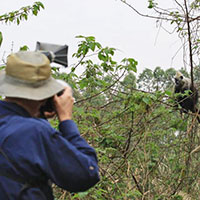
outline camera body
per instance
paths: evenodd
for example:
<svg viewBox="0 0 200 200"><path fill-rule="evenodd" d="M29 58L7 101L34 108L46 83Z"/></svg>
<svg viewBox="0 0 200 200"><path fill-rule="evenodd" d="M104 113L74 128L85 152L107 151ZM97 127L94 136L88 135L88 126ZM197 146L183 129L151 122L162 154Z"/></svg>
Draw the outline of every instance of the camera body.
<svg viewBox="0 0 200 200"><path fill-rule="evenodd" d="M47 112L52 112L56 111L55 108L53 100L53 97L51 97L47 99L46 103L42 106L40 108L40 117L46 119L46 117L44 113ZM64 90L63 90L59 92L58 91L57 96L61 96L63 94Z"/></svg>
<svg viewBox="0 0 200 200"><path fill-rule="evenodd" d="M52 113L50 112L54 112L56 111L53 99L55 97L51 96L53 97L48 98L46 102L43 106L40 107L40 117L46 119L46 117L44 113L47 112ZM58 82L64 86L64 88L66 87L70 87L70 85L64 81L62 80L57 79ZM65 89L62 90L55 95L60 96L64 93Z"/></svg>

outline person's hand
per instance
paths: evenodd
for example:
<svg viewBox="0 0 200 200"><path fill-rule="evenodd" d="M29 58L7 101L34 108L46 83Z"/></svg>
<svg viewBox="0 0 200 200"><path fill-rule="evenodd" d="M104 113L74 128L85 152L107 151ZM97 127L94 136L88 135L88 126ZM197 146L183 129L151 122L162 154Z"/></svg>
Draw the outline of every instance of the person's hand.
<svg viewBox="0 0 200 200"><path fill-rule="evenodd" d="M44 114L44 115L47 119L52 118L56 116L56 112L55 111L49 112L45 111Z"/></svg>
<svg viewBox="0 0 200 200"><path fill-rule="evenodd" d="M66 120L71 120L72 118L72 112L74 101L74 99L72 95L72 91L71 87L67 86L64 91L62 95L60 96L55 95L53 101L54 99L54 103L55 107L58 117L58 118L60 122Z"/></svg>

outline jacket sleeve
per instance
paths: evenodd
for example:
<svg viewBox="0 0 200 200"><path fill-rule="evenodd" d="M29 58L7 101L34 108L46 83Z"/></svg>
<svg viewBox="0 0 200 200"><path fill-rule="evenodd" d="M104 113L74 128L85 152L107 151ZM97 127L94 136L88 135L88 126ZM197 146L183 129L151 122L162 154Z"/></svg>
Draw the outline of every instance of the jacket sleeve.
<svg viewBox="0 0 200 200"><path fill-rule="evenodd" d="M50 137L44 138L45 148L45 153L47 156L46 162L44 162L44 166L42 166L44 170L53 182L59 186L71 192L75 192L84 191L95 185L99 180L98 167L98 163L95 151L80 135L79 130L73 120L67 120L60 123L59 128L60 131L58 133L57 131L52 134L45 134Z"/></svg>
<svg viewBox="0 0 200 200"><path fill-rule="evenodd" d="M82 138L75 123L71 120L67 120L60 123L58 131L51 127L47 122L39 120L18 124L20 131L13 130L12 136L7 139L4 144L6 154L15 162L20 174L23 174L24 179L30 180L39 179L43 177L50 180L60 187L69 191L70 192L77 192L84 191L95 185L99 180L99 176L98 163L95 150Z"/></svg>

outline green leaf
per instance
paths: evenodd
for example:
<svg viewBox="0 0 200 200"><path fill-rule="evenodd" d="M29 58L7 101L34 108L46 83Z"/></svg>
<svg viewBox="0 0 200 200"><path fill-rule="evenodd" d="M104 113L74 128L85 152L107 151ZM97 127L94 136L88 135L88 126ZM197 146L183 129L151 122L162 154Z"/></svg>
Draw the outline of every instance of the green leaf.
<svg viewBox="0 0 200 200"><path fill-rule="evenodd" d="M124 63L125 63L124 69L125 67L128 71L132 71L137 72L137 67L136 67L138 63L135 59L131 58L125 58L121 61Z"/></svg>
<svg viewBox="0 0 200 200"><path fill-rule="evenodd" d="M80 35L78 36L75 37L77 38L86 38L84 36Z"/></svg>
<svg viewBox="0 0 200 200"><path fill-rule="evenodd" d="M106 62L108 60L106 56L102 54L104 53L100 52L98 54L98 58L103 61Z"/></svg>
<svg viewBox="0 0 200 200"><path fill-rule="evenodd" d="M38 10L39 10L37 6L36 7L34 4L33 9L32 11L33 15L37 16L38 12Z"/></svg>
<svg viewBox="0 0 200 200"><path fill-rule="evenodd" d="M89 42L94 42L95 41L95 37L93 36L92 36L85 37L86 41Z"/></svg>
<svg viewBox="0 0 200 200"><path fill-rule="evenodd" d="M151 99L147 97L143 97L142 101L146 104L149 105L151 103Z"/></svg>
<svg viewBox="0 0 200 200"><path fill-rule="evenodd" d="M95 43L89 43L89 46L92 51L96 50L95 49Z"/></svg>
<svg viewBox="0 0 200 200"><path fill-rule="evenodd" d="M95 44L100 50L102 48L101 44L97 42Z"/></svg>
<svg viewBox="0 0 200 200"><path fill-rule="evenodd" d="M155 0L148 0L149 3L148 8L151 9L153 8L158 4L153 1Z"/></svg>
<svg viewBox="0 0 200 200"><path fill-rule="evenodd" d="M40 2L35 2L35 4L44 9L45 8L43 4Z"/></svg>
<svg viewBox="0 0 200 200"><path fill-rule="evenodd" d="M25 51L29 50L28 46L27 45L23 45L25 46L20 47L20 51Z"/></svg>
<svg viewBox="0 0 200 200"><path fill-rule="evenodd" d="M80 192L78 193L72 196L74 197L71 199L82 198L88 195L88 192Z"/></svg>
<svg viewBox="0 0 200 200"><path fill-rule="evenodd" d="M154 94L150 94L150 98L154 101L158 100L157 99L157 98Z"/></svg>
<svg viewBox="0 0 200 200"><path fill-rule="evenodd" d="M28 18L27 14L24 14L22 15L25 20L29 19Z"/></svg>
<svg viewBox="0 0 200 200"><path fill-rule="evenodd" d="M2 32L0 32L0 46L1 46L3 39Z"/></svg>
<svg viewBox="0 0 200 200"><path fill-rule="evenodd" d="M17 19L17 25L21 24L20 23L20 19L18 17Z"/></svg>
<svg viewBox="0 0 200 200"><path fill-rule="evenodd" d="M79 83L80 89L82 89L88 86L88 80L86 79L82 79Z"/></svg>
<svg viewBox="0 0 200 200"><path fill-rule="evenodd" d="M173 95L172 94L172 91L167 90L166 92L165 90L165 94L169 96Z"/></svg>

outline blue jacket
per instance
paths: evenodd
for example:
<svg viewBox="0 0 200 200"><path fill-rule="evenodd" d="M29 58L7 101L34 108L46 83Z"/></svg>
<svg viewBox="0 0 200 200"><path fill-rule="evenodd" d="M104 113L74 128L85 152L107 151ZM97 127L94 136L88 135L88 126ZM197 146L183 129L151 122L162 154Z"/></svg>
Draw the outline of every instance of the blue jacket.
<svg viewBox="0 0 200 200"><path fill-rule="evenodd" d="M59 125L59 131L52 128L48 121L38 118L32 118L26 110L19 106L13 103L9 103L4 101L0 101L0 147L4 154L0 153L0 200L16 200L25 183L26 184L32 185L23 190L23 194L20 200L53 200L54 198L49 180L65 190L72 192L77 192L84 191L95 185L99 180L97 160L96 154L93 148L89 146L85 140L81 136L75 123L71 120L62 121Z"/></svg>

